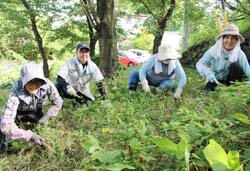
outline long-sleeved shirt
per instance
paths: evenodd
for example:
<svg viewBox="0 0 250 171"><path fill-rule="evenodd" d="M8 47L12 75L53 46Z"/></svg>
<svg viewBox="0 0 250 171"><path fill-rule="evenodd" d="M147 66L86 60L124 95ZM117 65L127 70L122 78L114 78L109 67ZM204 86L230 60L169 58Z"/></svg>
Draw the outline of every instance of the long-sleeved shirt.
<svg viewBox="0 0 250 171"><path fill-rule="evenodd" d="M31 130L25 130L18 128L18 127L15 122L17 115L17 111L21 112L22 111L35 111L40 108L41 109L44 104L49 100L50 100L52 106L49 108L45 115L47 115L50 117L55 117L58 113L62 106L63 102L63 101L54 85L50 80L46 79L46 83L41 86L38 90L36 94L32 95L29 94L25 91L21 80L16 81L13 85L13 87L9 95L9 98L4 109L3 114L1 117L0 128L1 132L6 135L6 140L15 140L28 141L30 140L33 133Z"/></svg>
<svg viewBox="0 0 250 171"><path fill-rule="evenodd" d="M157 67L155 62L157 59L156 60L156 55L154 55L148 59L143 65L140 69L139 72L139 77L140 81L141 81L145 80L147 75L150 72L148 71L154 72L154 67ZM179 60L175 59L177 60L171 60L175 62L174 63L175 67L173 68L174 76L175 74L178 80L178 87L183 88L185 86L186 82L186 76L182 66L181 65L179 61ZM173 79L175 78L171 74L162 79L164 80L165 79ZM164 67L161 68L168 70L168 66ZM162 64L160 65L164 65L163 62L159 62ZM164 70L163 72L165 72ZM161 74L160 72L159 74Z"/></svg>
<svg viewBox="0 0 250 171"><path fill-rule="evenodd" d="M95 100L95 99L91 92L89 88L89 84L90 80L94 80L96 83L102 81L104 78L100 70L94 62L93 62L89 59L87 65L83 67L83 65L78 61L77 56L66 61L65 63L59 71L57 75L63 78L69 85L73 86L74 89L81 92L83 94L90 98L90 99Z"/></svg>
<svg viewBox="0 0 250 171"><path fill-rule="evenodd" d="M212 56L213 47L210 47L205 53L201 59L197 62L196 67L201 76L205 77L207 78L210 74L214 74L217 79L220 80L226 80L229 71L229 67L231 63L229 59L230 51L228 52L224 50L223 49L222 54L220 58L216 59ZM243 71L248 78L249 81L250 79L250 67L247 60L246 56L242 50L240 50L237 56L237 61L243 70Z"/></svg>

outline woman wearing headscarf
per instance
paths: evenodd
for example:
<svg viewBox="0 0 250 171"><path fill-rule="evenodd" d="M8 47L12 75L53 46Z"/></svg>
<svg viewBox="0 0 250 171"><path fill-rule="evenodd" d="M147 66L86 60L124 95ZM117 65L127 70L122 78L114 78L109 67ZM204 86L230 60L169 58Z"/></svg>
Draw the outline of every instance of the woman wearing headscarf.
<svg viewBox="0 0 250 171"><path fill-rule="evenodd" d="M216 42L214 46L210 47L205 53L201 59L197 62L196 67L201 76L205 77L206 79L205 91L215 91L216 86L222 84L229 85L233 84L237 80L242 82L244 75L250 78L250 68L245 53L241 49L239 45L245 41L243 36L239 32L239 28L234 24L229 24L224 28L223 32L219 34L216 38Z"/></svg>

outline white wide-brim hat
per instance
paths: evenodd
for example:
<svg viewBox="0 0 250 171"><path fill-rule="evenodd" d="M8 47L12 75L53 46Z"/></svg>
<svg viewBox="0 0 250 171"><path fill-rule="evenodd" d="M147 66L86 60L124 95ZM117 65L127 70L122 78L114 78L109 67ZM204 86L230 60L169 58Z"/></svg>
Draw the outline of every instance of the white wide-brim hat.
<svg viewBox="0 0 250 171"><path fill-rule="evenodd" d="M159 46L158 50L157 59L161 61L169 59L179 59L181 56L175 49L172 45L165 44L161 44L163 45Z"/></svg>
<svg viewBox="0 0 250 171"><path fill-rule="evenodd" d="M215 40L217 41L219 38L225 35L233 35L237 36L241 43L243 43L245 40L243 36L239 33L239 28L234 24L227 24L229 25L225 26L224 30L217 36Z"/></svg>

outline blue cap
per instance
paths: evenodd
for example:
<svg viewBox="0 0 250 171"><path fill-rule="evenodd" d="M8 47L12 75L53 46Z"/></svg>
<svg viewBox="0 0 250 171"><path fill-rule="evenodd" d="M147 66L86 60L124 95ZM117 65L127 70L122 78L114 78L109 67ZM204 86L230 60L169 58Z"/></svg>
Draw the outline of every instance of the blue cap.
<svg viewBox="0 0 250 171"><path fill-rule="evenodd" d="M76 47L76 51L78 51L82 49L87 49L89 51L90 50L88 46L89 45L87 45L83 43L79 43Z"/></svg>

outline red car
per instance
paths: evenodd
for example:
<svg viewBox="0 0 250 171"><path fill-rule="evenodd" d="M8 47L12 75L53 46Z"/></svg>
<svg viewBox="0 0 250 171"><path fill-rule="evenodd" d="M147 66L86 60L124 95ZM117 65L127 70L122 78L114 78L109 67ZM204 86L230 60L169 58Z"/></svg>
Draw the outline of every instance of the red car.
<svg viewBox="0 0 250 171"><path fill-rule="evenodd" d="M121 64L126 66L128 67L132 67L140 65L143 61L143 60L138 58L137 55L134 54L134 53L126 51L119 51L118 56L118 60Z"/></svg>

